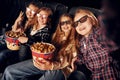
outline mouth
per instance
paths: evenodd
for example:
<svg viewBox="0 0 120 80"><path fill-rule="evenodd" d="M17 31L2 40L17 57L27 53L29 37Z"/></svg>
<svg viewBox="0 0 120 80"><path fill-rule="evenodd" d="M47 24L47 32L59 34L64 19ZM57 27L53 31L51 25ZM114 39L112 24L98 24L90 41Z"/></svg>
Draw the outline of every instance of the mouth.
<svg viewBox="0 0 120 80"><path fill-rule="evenodd" d="M33 17L29 15L28 17L29 19L33 19Z"/></svg>
<svg viewBox="0 0 120 80"><path fill-rule="evenodd" d="M78 30L82 31L86 29L85 26L84 28L81 28Z"/></svg>
<svg viewBox="0 0 120 80"><path fill-rule="evenodd" d="M64 27L65 30L68 30L70 28L68 27Z"/></svg>

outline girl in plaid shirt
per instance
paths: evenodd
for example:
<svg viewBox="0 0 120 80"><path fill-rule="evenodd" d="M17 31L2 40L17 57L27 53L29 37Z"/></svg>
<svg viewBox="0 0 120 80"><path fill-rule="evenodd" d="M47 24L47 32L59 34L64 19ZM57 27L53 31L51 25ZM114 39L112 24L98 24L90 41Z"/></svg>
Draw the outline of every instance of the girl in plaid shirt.
<svg viewBox="0 0 120 80"><path fill-rule="evenodd" d="M78 34L76 36L76 42L79 54L78 53L79 57L77 61L80 63L78 64L85 64L88 69L92 72L91 79L94 80L116 80L114 69L111 63L112 60L110 56L109 55L109 49L106 43L106 41L102 34L104 32L102 32L97 19L92 12L91 12L87 10L82 9L78 9L75 14L74 21L75 28Z"/></svg>

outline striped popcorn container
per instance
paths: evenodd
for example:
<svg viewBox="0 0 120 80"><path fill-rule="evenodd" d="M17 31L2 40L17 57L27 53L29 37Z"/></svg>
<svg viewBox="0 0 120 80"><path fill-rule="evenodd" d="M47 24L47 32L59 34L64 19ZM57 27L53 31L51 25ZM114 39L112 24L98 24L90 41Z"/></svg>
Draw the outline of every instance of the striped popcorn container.
<svg viewBox="0 0 120 80"><path fill-rule="evenodd" d="M33 59L33 64L36 65L37 64L38 66L39 62L42 62L42 59L51 60L53 56L53 54L55 50L55 49L54 45L50 44L51 43L38 42L36 43L35 43L32 45L31 46L32 55Z"/></svg>
<svg viewBox="0 0 120 80"><path fill-rule="evenodd" d="M25 35L24 33L9 31L8 30L5 34L5 41L8 49L13 50L19 50L20 46L20 42L18 41L18 37L22 36L26 36Z"/></svg>

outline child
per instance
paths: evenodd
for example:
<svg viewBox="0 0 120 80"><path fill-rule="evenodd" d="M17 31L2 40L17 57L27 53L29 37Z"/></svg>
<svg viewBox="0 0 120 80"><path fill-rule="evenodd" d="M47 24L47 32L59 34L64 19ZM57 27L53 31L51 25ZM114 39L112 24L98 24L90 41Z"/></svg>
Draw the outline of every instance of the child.
<svg viewBox="0 0 120 80"><path fill-rule="evenodd" d="M17 58L17 61L21 61L31 58L31 51L28 45L30 45L35 42L41 42L41 41L45 42L49 42L50 36L50 28L49 30L50 25L48 25L50 17L52 14L52 12L50 8L49 8L44 7L40 8L39 12L34 20L35 21L35 25L30 27L27 27L25 33L26 33L26 37L19 37L18 39L21 44L22 42L21 47L22 45L25 51L21 50L21 52L17 53L19 52L14 53L10 52L11 51L7 49L6 51L4 50L5 51L1 51L0 56L0 66L5 64L6 63L10 60L13 60L13 62L14 64L16 60L14 61L14 57L15 59ZM10 64L12 64L11 62Z"/></svg>
<svg viewBox="0 0 120 80"><path fill-rule="evenodd" d="M79 63L81 64L85 64L86 66L91 72L92 73L91 78L93 80L116 80L115 71L114 73L113 67L111 63L111 59L112 60L110 56L109 55L109 49L104 38L100 27L97 19L92 12L88 11L89 10L78 9L75 14L74 21L75 28L78 34L76 39L77 43L78 44L76 44L79 51Z"/></svg>
<svg viewBox="0 0 120 80"><path fill-rule="evenodd" d="M73 63L75 61L71 59L77 55L76 52L74 36L74 30L73 25L72 27L73 21L69 14L63 14L60 19L59 22L59 23L55 32L52 39L52 43L55 45L56 49L57 49L53 58L54 59L50 61L48 60L43 59L44 63L37 62L40 63L35 67L32 62L31 60L26 61L13 65L12 65L7 68L6 69L3 75L2 80L6 80L7 79L11 80L22 79L26 77L28 77L32 75L38 75L38 73L41 77L40 76L39 80L64 80L69 76L72 71L73 73L74 68ZM20 72L20 73L17 72L21 71ZM21 66L22 65L24 66ZM20 66L22 67L19 67Z"/></svg>
<svg viewBox="0 0 120 80"><path fill-rule="evenodd" d="M23 12L21 11L13 26L12 27L12 31L16 32L25 31L26 28L32 26L34 21L32 20L36 17L35 16L37 13L40 7L40 5L39 1L34 1L30 2L26 4L26 8L25 12Z"/></svg>
<svg viewBox="0 0 120 80"><path fill-rule="evenodd" d="M12 28L12 31L18 32L22 30L25 25L27 26L25 27L29 26L27 24L29 23L30 24L29 27L31 24L29 22L31 22L33 18L34 18L36 14L38 9L39 9L39 4L35 1L30 2L28 5L27 3L25 14L22 12L20 12L20 14L16 20ZM4 71L4 69L7 65L11 64L11 62L10 58L14 60L12 61L13 63L18 60L15 60L19 58L18 57L14 57L14 55L19 55L15 53L18 53L18 51L14 51L7 49L7 48L6 44L0 44L0 73ZM20 24L23 23L25 24ZM5 40L4 41L5 43Z"/></svg>

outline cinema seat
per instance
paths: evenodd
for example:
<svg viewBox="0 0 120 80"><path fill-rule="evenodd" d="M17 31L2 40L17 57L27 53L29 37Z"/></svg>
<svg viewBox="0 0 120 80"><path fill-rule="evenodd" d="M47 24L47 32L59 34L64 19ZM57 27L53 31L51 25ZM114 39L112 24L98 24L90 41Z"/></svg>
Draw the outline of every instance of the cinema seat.
<svg viewBox="0 0 120 80"><path fill-rule="evenodd" d="M94 14L97 18L101 13L101 10L93 8L80 6L78 7L73 7L70 9L69 10L69 15L70 13L73 17L74 15L76 10L80 8L80 9L84 9L89 10L94 13Z"/></svg>
<svg viewBox="0 0 120 80"><path fill-rule="evenodd" d="M44 7L48 7L52 9L53 13L52 20L52 28L51 32L52 30L52 34L55 30L58 23L59 18L62 14L67 12L68 11L68 7L67 6L60 3L54 2L42 2Z"/></svg>

